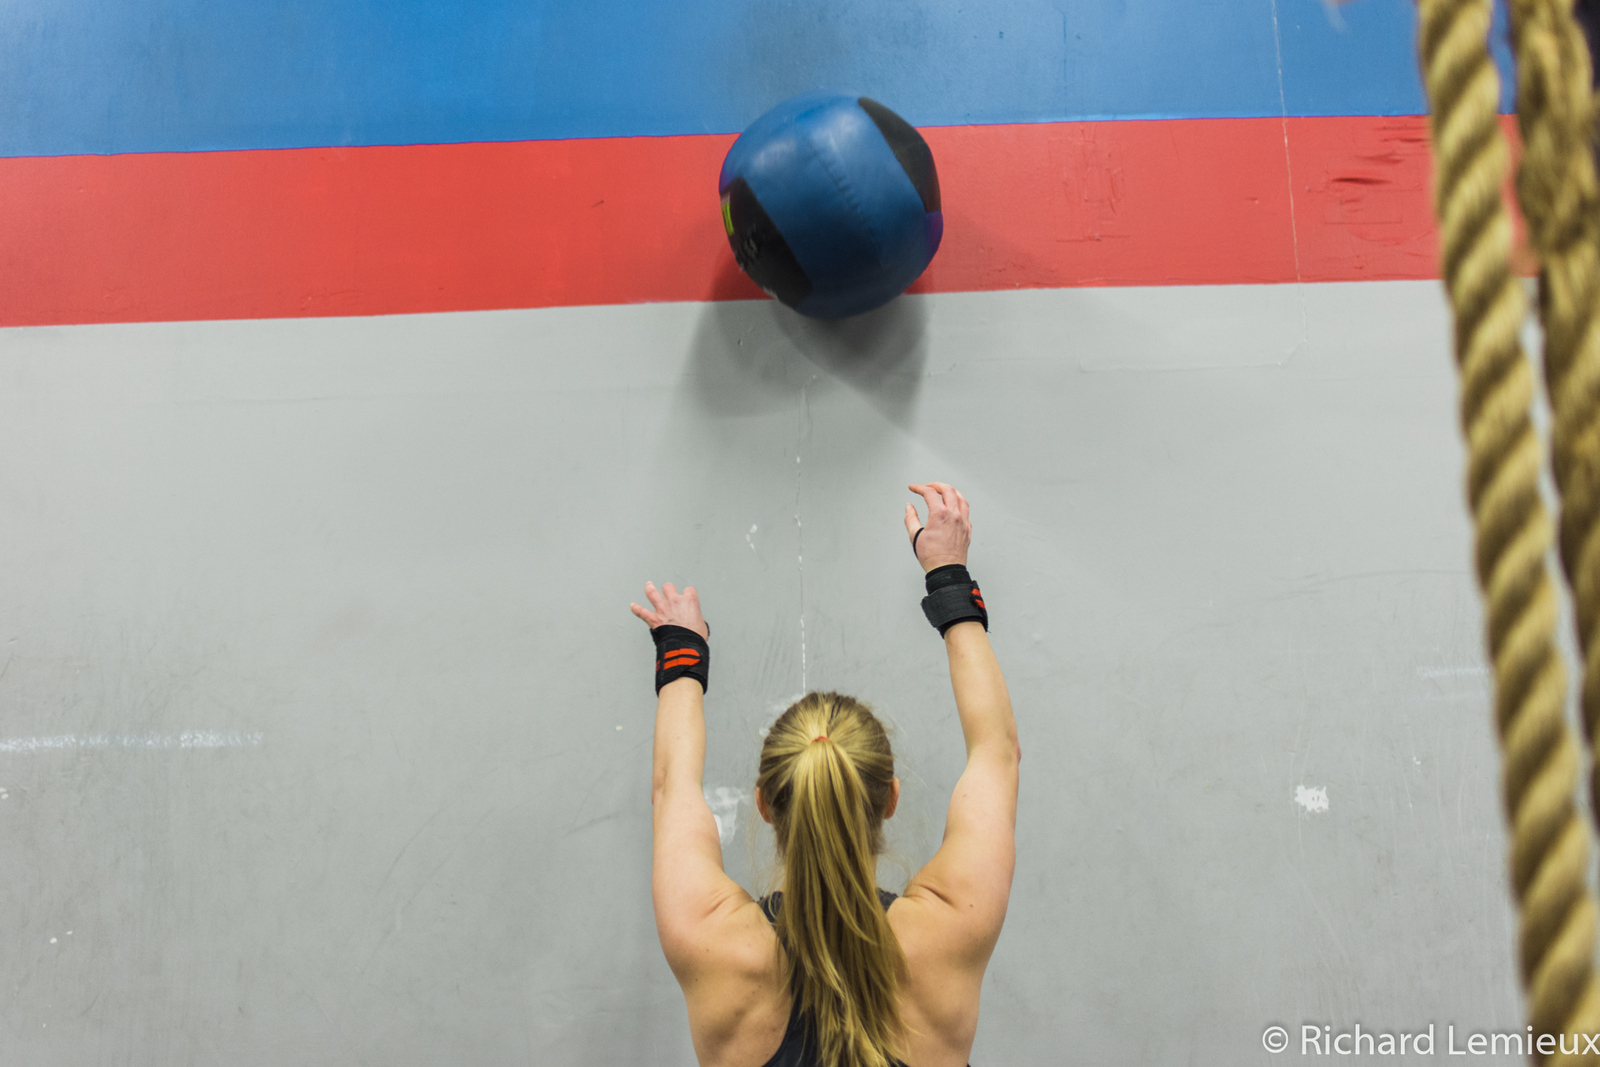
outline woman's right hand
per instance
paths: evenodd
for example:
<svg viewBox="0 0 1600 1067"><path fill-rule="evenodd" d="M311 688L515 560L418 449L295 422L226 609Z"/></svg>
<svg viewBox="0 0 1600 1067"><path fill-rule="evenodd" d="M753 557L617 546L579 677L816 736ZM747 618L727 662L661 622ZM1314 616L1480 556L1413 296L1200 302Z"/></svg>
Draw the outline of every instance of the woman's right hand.
<svg viewBox="0 0 1600 1067"><path fill-rule="evenodd" d="M905 509L905 525L919 562L926 573L938 567L953 564L965 565L971 536L968 502L959 492L945 482L908 485L909 490L922 496L928 505L928 520L925 526L920 522L916 508L908 502Z"/></svg>
<svg viewBox="0 0 1600 1067"><path fill-rule="evenodd" d="M686 587L681 595L670 581L660 590L647 580L645 591L652 610L646 610L636 603L630 604L630 610L653 630L662 625L678 625L696 632L703 638L709 638L709 628L703 617L695 587Z"/></svg>

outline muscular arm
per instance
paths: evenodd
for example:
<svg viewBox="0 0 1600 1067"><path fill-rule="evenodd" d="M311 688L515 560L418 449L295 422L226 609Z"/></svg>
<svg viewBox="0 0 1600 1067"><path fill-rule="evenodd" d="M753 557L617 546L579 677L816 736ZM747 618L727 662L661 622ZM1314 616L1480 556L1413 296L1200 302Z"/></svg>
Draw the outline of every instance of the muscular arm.
<svg viewBox="0 0 1600 1067"><path fill-rule="evenodd" d="M652 788L653 830L652 894L659 936L668 962L683 984L691 980L716 918L729 906L744 902L748 896L724 873L717 825L703 794L702 779L706 744L701 683L691 678L681 678L664 686L659 694L654 741Z"/></svg>
<svg viewBox="0 0 1600 1067"><path fill-rule="evenodd" d="M1005 915L1015 863L1015 832L1020 754L1016 725L1004 678L982 623L962 620L947 628L944 636L952 687L967 753L967 765L952 793L943 841L933 859L911 880L905 895L935 904L944 946L951 960L980 975L998 938ZM938 495L924 492L930 506L929 523L917 546L919 559L927 570L950 563L965 563L969 529L965 499L948 486L937 484Z"/></svg>
<svg viewBox="0 0 1600 1067"><path fill-rule="evenodd" d="M700 682L686 676L663 686L658 696L653 748L652 800L658 820L661 806L670 789L674 794L686 788L703 800L702 785L706 739L703 709L703 694Z"/></svg>
<svg viewBox="0 0 1600 1067"><path fill-rule="evenodd" d="M1020 754L1015 722L1004 680L983 626L976 622L959 622L946 632L946 643L952 684L968 756L967 764L954 789L948 809L944 839L935 856L910 883L948 907L953 920L949 945L952 954L981 971L994 947L1004 920L1015 863L1015 831Z"/></svg>
<svg viewBox="0 0 1600 1067"><path fill-rule="evenodd" d="M652 778L653 836L652 892L659 937L669 964L686 988L694 978L715 933L715 922L731 908L750 899L724 872L717 824L704 797L702 784L706 743L702 685L692 677L681 677L660 687L654 733ZM659 592L651 585L646 588L653 610L647 611L633 604L634 613L653 626L668 623L686 626L705 636L706 630L692 586L680 596L670 584Z"/></svg>
<svg viewBox="0 0 1600 1067"><path fill-rule="evenodd" d="M982 625L974 621L956 623L946 631L945 642L952 685L969 760L978 749L996 748L1009 762L1015 763L1019 757L1017 731L1008 693L1000 667Z"/></svg>

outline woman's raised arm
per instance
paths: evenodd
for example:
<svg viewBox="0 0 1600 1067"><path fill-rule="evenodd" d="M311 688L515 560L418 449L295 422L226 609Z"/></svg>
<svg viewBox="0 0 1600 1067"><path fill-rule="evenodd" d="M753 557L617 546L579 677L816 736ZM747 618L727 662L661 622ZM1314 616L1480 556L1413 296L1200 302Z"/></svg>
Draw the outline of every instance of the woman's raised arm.
<svg viewBox="0 0 1600 1067"><path fill-rule="evenodd" d="M724 872L718 830L702 788L706 743L703 703L707 670L709 628L701 615L696 589L688 587L680 594L670 582L659 590L651 583L645 585L650 610L633 603L630 610L650 626L657 645L658 704L654 735L652 783L653 833L652 893L659 935L665 956L682 984L692 982L696 962L707 959L706 946L717 939L719 917L751 898Z"/></svg>
<svg viewBox="0 0 1600 1067"><path fill-rule="evenodd" d="M1020 755L1016 726L1005 682L987 635L987 607L965 567L971 529L967 500L947 483L910 486L927 500L930 520L922 528L913 507L907 506L906 526L918 558L930 580L930 602L940 589L958 589L974 606L963 610L953 593L944 598L957 606L943 609L944 618L967 610L968 616L945 627L944 636L953 691L968 756L967 765L951 796L943 842L935 856L908 884L907 897L924 895L948 909L948 949L955 961L982 970L996 942L1005 915L1015 861L1015 828ZM939 622L941 608L926 608L932 621Z"/></svg>

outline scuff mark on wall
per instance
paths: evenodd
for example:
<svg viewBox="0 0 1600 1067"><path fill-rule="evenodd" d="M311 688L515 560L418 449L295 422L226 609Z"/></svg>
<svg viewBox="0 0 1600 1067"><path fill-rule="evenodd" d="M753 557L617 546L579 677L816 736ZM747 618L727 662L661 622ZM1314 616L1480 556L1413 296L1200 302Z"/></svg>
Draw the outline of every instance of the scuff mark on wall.
<svg viewBox="0 0 1600 1067"><path fill-rule="evenodd" d="M1309 787L1302 785L1296 787L1294 801L1309 813L1319 813L1329 811L1329 802L1326 787Z"/></svg>
<svg viewBox="0 0 1600 1067"><path fill-rule="evenodd" d="M1417 667L1416 672L1418 677L1422 679L1434 679L1452 677L1486 677L1489 673L1489 667L1481 665L1468 665L1452 667Z"/></svg>
<svg viewBox="0 0 1600 1067"><path fill-rule="evenodd" d="M28 753L51 750L107 749L206 749L259 747L264 739L263 732L211 731L196 731L190 730L174 735L149 734L143 735L122 735L104 734L27 737L0 739L0 753Z"/></svg>
<svg viewBox="0 0 1600 1067"><path fill-rule="evenodd" d="M703 790L703 794L716 822L720 843L726 847L736 836L739 804L753 802L752 795L736 788L725 786L706 786Z"/></svg>

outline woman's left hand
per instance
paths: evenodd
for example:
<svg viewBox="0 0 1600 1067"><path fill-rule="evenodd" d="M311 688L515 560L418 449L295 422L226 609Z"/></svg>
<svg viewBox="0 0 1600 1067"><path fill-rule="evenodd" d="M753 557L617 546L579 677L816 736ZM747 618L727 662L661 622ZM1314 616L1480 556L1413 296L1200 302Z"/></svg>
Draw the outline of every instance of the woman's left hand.
<svg viewBox="0 0 1600 1067"><path fill-rule="evenodd" d="M709 628L702 615L697 592L694 587L686 587L680 594L671 583L667 583L659 591L652 582L646 582L645 592L653 610L644 609L636 603L630 604L631 611L652 629L662 625L677 625L693 630L704 638L709 637Z"/></svg>

